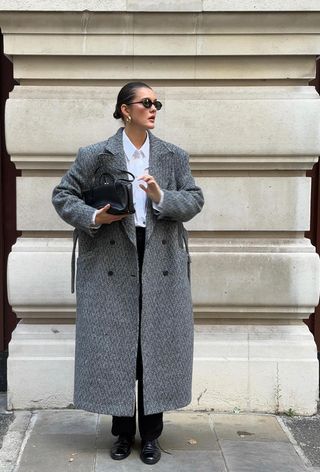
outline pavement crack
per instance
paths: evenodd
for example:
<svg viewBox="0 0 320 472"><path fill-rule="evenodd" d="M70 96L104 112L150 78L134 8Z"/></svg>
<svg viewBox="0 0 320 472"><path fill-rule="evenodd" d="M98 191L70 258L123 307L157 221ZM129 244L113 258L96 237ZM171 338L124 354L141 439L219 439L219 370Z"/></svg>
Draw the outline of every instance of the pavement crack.
<svg viewBox="0 0 320 472"><path fill-rule="evenodd" d="M99 434L100 432L100 414L97 414L95 432L95 444L94 442L95 453L93 461L93 465L92 472L94 472L96 469L97 457L98 451L97 447Z"/></svg>
<svg viewBox="0 0 320 472"><path fill-rule="evenodd" d="M202 396L206 393L207 389L206 387L203 392L201 392L199 396L197 398L198 406L200 404L200 400Z"/></svg>
<svg viewBox="0 0 320 472"><path fill-rule="evenodd" d="M21 446L19 452L15 466L12 472L18 472L18 471L23 453L27 443L30 437L37 419L38 415L37 411L30 411L31 414L29 420Z"/></svg>

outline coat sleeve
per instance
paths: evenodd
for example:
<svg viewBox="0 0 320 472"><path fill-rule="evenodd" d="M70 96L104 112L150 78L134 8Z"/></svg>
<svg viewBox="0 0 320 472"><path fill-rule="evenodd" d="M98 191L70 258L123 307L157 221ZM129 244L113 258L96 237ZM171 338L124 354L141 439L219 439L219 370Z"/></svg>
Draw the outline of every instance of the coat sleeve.
<svg viewBox="0 0 320 472"><path fill-rule="evenodd" d="M204 199L202 191L199 186L196 185L189 166L189 156L185 151L181 150L175 156L175 174L177 190L172 190L162 189L163 193L163 198L160 213L156 212L158 220L163 219L185 222L193 218L196 214L200 212L204 204Z"/></svg>
<svg viewBox="0 0 320 472"><path fill-rule="evenodd" d="M82 192L85 188L88 176L92 174L93 168L92 161L94 160L84 152L83 148L80 148L74 162L70 168L62 178L59 184L53 189L52 196L52 203L60 217L67 223L78 229L81 229L93 237L98 229L92 223L94 214L97 209L85 204L82 198Z"/></svg>

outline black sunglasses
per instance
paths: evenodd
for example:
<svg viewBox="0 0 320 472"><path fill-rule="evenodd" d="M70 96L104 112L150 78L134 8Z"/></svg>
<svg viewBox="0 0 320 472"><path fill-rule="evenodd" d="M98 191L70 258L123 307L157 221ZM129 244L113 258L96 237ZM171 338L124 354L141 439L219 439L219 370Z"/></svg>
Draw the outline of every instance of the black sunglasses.
<svg viewBox="0 0 320 472"><path fill-rule="evenodd" d="M160 101L156 100L155 99L152 103L151 99L147 98L144 98L143 100L135 102L131 102L126 105L128 105L137 103L141 103L146 108L151 108L152 104L154 105L157 110L160 110L162 106L162 104Z"/></svg>

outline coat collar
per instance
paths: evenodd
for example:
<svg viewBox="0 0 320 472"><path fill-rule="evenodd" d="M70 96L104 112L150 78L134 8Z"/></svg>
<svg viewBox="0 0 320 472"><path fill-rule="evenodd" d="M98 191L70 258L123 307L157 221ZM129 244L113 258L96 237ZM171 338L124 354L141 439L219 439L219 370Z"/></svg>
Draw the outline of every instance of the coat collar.
<svg viewBox="0 0 320 472"><path fill-rule="evenodd" d="M158 138L149 130L148 131L150 143L149 166L149 174L153 176L158 183L160 184L162 177L161 160L161 156L164 153L172 152L171 148L162 140ZM127 161L123 146L122 134L125 127L120 127L115 134L108 139L104 147L104 153L112 153L119 161L119 168L127 170ZM146 239L145 243L146 245L153 231L155 222L155 217L153 212L152 203L149 198L147 201L146 226ZM134 219L134 215L130 215L120 221L122 224L131 242L136 246L136 233Z"/></svg>
<svg viewBox="0 0 320 472"><path fill-rule="evenodd" d="M115 155L118 155L126 160L123 148L122 134L125 127L120 127L114 135L107 139L104 149L105 152L110 152ZM153 151L154 154L165 152L172 151L170 147L164 141L156 137L149 129L147 131L149 135L150 145L150 155Z"/></svg>
<svg viewBox="0 0 320 472"><path fill-rule="evenodd" d="M135 145L131 142L124 129L122 133L123 141L123 145L125 153L129 161L131 161L136 152L137 148L136 149ZM146 136L145 140L143 144L139 149L139 153L142 153L142 157L146 158L147 157L149 161L149 156L150 142L149 135L146 131Z"/></svg>

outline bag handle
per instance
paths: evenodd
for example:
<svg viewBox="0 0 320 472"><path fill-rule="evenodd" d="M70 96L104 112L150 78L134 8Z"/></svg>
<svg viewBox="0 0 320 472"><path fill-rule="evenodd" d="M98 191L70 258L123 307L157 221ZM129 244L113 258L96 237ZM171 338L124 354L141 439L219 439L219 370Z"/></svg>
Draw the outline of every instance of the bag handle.
<svg viewBox="0 0 320 472"><path fill-rule="evenodd" d="M136 176L127 170L121 169L115 169L116 171L120 173L124 173L128 174L132 177L131 181L130 179L120 178L116 180L119 180L124 181L132 183L134 181L135 177ZM100 178L107 175L111 177L114 182L115 180L115 179L114 175L108 172L103 172L105 173L101 174ZM96 178L96 175L98 171L102 166L98 166L100 167L97 167L94 173L92 181L93 181L93 186Z"/></svg>

